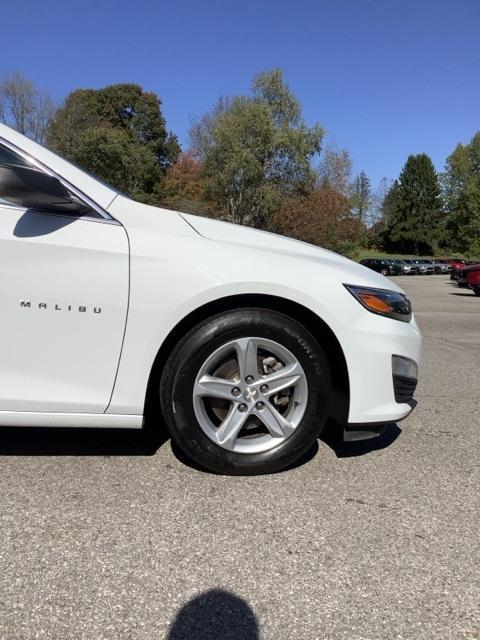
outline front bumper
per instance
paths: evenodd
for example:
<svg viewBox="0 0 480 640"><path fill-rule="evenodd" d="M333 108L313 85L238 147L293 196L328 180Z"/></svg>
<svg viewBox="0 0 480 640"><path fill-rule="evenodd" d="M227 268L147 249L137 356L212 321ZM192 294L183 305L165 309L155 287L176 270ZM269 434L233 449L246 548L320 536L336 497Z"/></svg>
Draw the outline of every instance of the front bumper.
<svg viewBox="0 0 480 640"><path fill-rule="evenodd" d="M421 335L414 318L409 324L366 312L360 314L337 334L344 353L348 369L350 392L348 418L349 425L354 427L373 425L401 420L411 412L414 405L412 398L413 393L399 393L399 389L395 390L392 368L392 355L399 355L418 363L420 359L421 345Z"/></svg>

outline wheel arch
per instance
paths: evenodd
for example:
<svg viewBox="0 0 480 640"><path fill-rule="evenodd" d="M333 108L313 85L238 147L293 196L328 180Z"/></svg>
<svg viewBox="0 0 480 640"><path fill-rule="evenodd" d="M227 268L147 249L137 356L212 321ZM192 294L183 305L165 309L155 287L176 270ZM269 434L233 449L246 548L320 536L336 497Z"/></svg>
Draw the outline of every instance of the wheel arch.
<svg viewBox="0 0 480 640"><path fill-rule="evenodd" d="M166 337L159 349L151 369L147 386L145 405L145 418L147 422L150 418L159 414L158 387L162 370L170 354L178 341L196 325L210 317L219 313L245 307L258 307L281 312L299 322L316 338L323 348L330 365L334 392L329 415L342 425L347 422L349 406L350 389L347 363L341 346L336 336L329 326L316 314L306 307L298 303L281 297L264 294L239 294L218 299L209 302L196 309L180 320Z"/></svg>

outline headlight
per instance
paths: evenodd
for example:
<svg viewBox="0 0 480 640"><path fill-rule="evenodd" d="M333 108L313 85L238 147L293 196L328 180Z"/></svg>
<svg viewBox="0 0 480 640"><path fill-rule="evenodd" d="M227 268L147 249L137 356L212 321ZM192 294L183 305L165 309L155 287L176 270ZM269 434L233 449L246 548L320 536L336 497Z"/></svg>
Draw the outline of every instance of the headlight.
<svg viewBox="0 0 480 640"><path fill-rule="evenodd" d="M412 309L410 301L404 294L387 290L350 285L344 284L347 289L365 308L373 313L405 322L409 322L412 317Z"/></svg>

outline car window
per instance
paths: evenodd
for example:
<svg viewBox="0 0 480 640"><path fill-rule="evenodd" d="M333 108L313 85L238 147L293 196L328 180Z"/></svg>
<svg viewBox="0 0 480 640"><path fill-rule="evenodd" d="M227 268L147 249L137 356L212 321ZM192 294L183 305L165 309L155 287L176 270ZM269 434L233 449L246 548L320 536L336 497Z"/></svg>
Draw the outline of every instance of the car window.
<svg viewBox="0 0 480 640"><path fill-rule="evenodd" d="M32 166L19 155L12 151L0 145L0 165L11 165Z"/></svg>
<svg viewBox="0 0 480 640"><path fill-rule="evenodd" d="M6 147L0 144L0 166L10 166L15 165L20 166L33 167L34 165L26 160L20 155ZM85 205L84 212L80 214L74 212L73 216L82 215L82 216L87 215L90 217L101 218L100 214L92 209L76 196L72 194L72 200L80 202ZM13 203L9 202L8 198L4 198L2 193L1 184L0 187L0 205L4 204L8 205L13 204L13 206L18 206ZM73 215L67 211L66 211L67 215Z"/></svg>
<svg viewBox="0 0 480 640"><path fill-rule="evenodd" d="M20 156L7 148L0 145L0 166L11 165L32 166L27 162ZM9 204L8 200L4 199L0 190L0 203L4 203Z"/></svg>

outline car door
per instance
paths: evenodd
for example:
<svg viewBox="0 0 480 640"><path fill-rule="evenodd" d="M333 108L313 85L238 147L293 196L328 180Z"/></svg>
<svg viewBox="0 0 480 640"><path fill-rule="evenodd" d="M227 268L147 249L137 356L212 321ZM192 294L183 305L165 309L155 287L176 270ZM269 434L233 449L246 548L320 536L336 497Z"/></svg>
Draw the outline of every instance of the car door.
<svg viewBox="0 0 480 640"><path fill-rule="evenodd" d="M108 407L114 384L122 346L128 306L129 266L128 240L125 230L119 223L92 210L84 215L57 214L19 206L3 199L0 186L0 295L1 313L0 350L0 411L102 413ZM0 144L0 164L11 162L26 163L23 158L12 158L12 152Z"/></svg>

